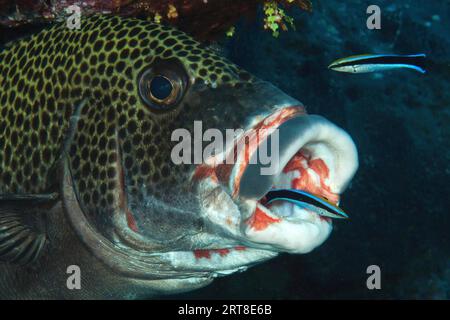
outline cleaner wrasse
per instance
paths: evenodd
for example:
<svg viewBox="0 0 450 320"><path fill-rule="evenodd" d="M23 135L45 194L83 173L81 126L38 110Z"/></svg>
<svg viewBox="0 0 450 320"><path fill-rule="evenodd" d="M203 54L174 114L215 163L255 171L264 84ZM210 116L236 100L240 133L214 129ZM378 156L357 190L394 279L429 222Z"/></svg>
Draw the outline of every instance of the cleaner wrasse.
<svg viewBox="0 0 450 320"><path fill-rule="evenodd" d="M266 203L269 204L274 201L287 201L295 204L302 207L303 206L311 209L315 211L320 215L332 218L347 219L348 215L340 208L336 205L324 198L310 193L302 190L294 189L275 189L268 192L265 197Z"/></svg>
<svg viewBox="0 0 450 320"><path fill-rule="evenodd" d="M356 55L336 60L329 65L328 68L335 71L350 73L364 73L377 72L387 70L403 68L411 69L422 73L426 73L425 64L426 55L424 54L405 55L373 54L363 54L361 55Z"/></svg>

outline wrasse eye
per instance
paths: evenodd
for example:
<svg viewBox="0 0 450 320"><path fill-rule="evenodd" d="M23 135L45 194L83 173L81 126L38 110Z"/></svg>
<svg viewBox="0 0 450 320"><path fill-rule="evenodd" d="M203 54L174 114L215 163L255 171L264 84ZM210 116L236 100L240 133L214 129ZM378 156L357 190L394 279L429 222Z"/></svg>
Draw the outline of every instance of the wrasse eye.
<svg viewBox="0 0 450 320"><path fill-rule="evenodd" d="M157 111L167 111L171 110L177 106L181 100L185 92L188 81L187 75L182 66L177 61L163 60L158 60L150 67L149 67L142 72L139 77L139 94L144 103L151 109Z"/></svg>

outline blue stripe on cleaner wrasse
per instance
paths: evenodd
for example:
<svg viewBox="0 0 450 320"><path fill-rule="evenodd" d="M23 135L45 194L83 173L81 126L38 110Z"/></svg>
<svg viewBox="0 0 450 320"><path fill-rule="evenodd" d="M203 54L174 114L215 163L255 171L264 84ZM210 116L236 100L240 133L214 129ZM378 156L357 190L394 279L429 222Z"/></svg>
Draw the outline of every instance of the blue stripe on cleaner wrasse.
<svg viewBox="0 0 450 320"><path fill-rule="evenodd" d="M281 200L290 202L303 207L310 207L320 215L332 218L348 219L348 215L340 208L338 206L323 198L305 191L296 189L273 189L266 194L265 198L268 204L274 201Z"/></svg>
<svg viewBox="0 0 450 320"><path fill-rule="evenodd" d="M414 70L422 73L426 73L425 66L426 55L424 54L403 55L375 54L362 54L339 59L331 63L328 68L335 71L350 73L365 73L376 72L393 69L405 68Z"/></svg>

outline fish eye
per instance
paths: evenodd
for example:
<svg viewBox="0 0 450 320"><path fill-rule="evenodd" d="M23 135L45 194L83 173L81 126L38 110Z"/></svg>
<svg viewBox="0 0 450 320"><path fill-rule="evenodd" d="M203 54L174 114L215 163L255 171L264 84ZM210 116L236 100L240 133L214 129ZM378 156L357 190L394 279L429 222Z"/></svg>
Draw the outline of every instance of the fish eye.
<svg viewBox="0 0 450 320"><path fill-rule="evenodd" d="M178 105L185 92L188 81L186 73L180 64L173 61L158 61L151 66L145 69L139 76L139 94L144 103L152 110L163 111L171 110Z"/></svg>
<svg viewBox="0 0 450 320"><path fill-rule="evenodd" d="M150 84L149 92L153 97L154 99L159 100L164 100L168 98L171 94L173 90L173 86L170 80L163 76L159 75L157 75L151 80L149 86Z"/></svg>

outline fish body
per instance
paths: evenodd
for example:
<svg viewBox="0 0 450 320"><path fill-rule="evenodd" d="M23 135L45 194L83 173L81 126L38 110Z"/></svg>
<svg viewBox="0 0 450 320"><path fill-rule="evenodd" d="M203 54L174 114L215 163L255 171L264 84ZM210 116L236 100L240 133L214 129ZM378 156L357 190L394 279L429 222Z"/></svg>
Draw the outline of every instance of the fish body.
<svg viewBox="0 0 450 320"><path fill-rule="evenodd" d="M54 24L40 32L13 43L0 52L0 297L23 299L91 298L130 299L187 291L207 285L216 277L244 270L253 265L275 257L280 252L307 253L324 242L332 230L328 221L288 221L264 209L272 218L265 218L259 209L259 198L239 192L240 184L249 188L269 179L248 172L247 155L235 148L223 150L222 155L227 156L236 150L234 163L204 162L175 162L172 156L180 141L174 139L174 131L195 137L195 123L201 123L203 130L215 129L224 134L227 129L240 129L251 134L257 127L269 132L281 126L280 141L281 167L271 175L273 181L282 175L282 167L305 145L318 156L312 167L320 160L323 178L331 185L315 185L314 179L305 180L305 190L326 188L340 195L354 175L358 165L356 147L346 132L322 117L307 115L301 103L270 84L255 77L177 29L143 20L110 16L83 17L81 29L68 29L65 23ZM72 290L69 284L78 268L82 288ZM260 139L251 139L251 152L260 150ZM232 142L238 144L240 136L235 136ZM332 169L332 178L324 177ZM287 238L285 230L292 232Z"/></svg>
<svg viewBox="0 0 450 320"><path fill-rule="evenodd" d="M288 201L300 206L306 206L318 212L322 216L333 218L345 219L348 218L347 214L340 208L336 205L325 199L324 198L299 189L276 189L269 191L266 195L267 205L274 201Z"/></svg>
<svg viewBox="0 0 450 320"><path fill-rule="evenodd" d="M425 66L425 60L426 56L425 54L403 55L367 54L362 54L339 59L331 63L328 68L335 71L350 73L364 73L377 72L394 69L405 68L414 70L421 73L426 73Z"/></svg>

